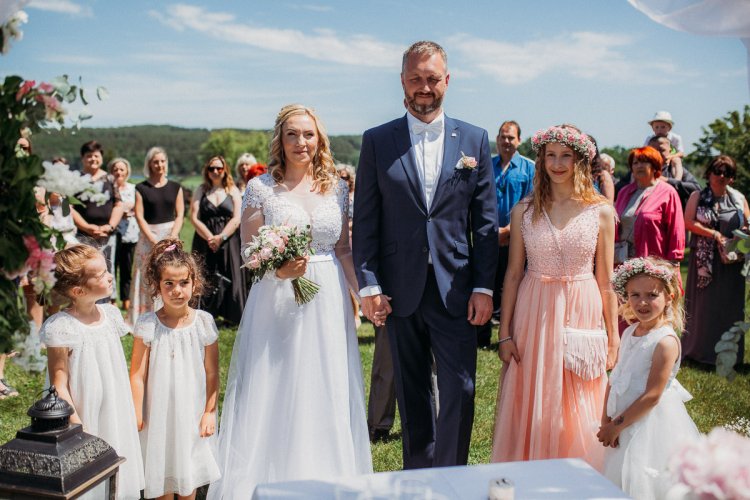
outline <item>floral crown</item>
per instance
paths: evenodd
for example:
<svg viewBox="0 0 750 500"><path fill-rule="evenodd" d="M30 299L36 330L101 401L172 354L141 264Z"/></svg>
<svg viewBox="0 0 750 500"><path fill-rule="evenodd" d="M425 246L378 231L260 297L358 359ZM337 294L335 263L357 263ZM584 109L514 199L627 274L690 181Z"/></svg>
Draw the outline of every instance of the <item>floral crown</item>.
<svg viewBox="0 0 750 500"><path fill-rule="evenodd" d="M553 126L546 129L540 130L535 133L531 140L532 148L537 154L543 145L554 142L563 144L575 150L589 161L592 161L596 154L596 147L589 137L589 136L572 128Z"/></svg>
<svg viewBox="0 0 750 500"><path fill-rule="evenodd" d="M611 280L612 285L616 293L623 299L627 299L626 286L627 282L633 277L638 275L643 274L662 280L668 285L674 277L673 270L664 266L655 264L647 259L638 257L628 260L616 269Z"/></svg>

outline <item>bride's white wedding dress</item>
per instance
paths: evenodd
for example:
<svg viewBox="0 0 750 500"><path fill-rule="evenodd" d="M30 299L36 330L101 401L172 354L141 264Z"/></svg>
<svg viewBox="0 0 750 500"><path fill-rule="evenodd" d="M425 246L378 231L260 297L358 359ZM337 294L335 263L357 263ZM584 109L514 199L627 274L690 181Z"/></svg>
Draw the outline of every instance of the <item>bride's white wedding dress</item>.
<svg viewBox="0 0 750 500"><path fill-rule="evenodd" d="M266 174L249 181L243 201L243 235L256 234L261 224L311 226L314 254L310 259L305 276L320 285L320 290L309 304L297 306L290 280L280 280L269 274L252 287L234 345L219 430L217 457L223 478L210 486L208 499L249 499L257 484L300 479L324 479L372 472L361 366L353 314L347 283L356 286L350 254L347 211L348 197L346 183L342 181L325 195L309 192L302 195L291 193Z"/></svg>

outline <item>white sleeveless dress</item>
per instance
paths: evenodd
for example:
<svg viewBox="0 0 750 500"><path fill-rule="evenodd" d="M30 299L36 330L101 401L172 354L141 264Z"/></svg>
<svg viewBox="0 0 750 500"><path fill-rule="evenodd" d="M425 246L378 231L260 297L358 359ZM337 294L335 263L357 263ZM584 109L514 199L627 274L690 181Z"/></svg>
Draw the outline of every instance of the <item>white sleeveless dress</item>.
<svg viewBox="0 0 750 500"><path fill-rule="evenodd" d="M334 248L340 237L348 202L348 191L343 181L329 194L306 193L302 196L280 191L268 174L250 180L243 201L243 212L248 205L262 210L265 225L311 225L314 253L309 262L305 276L320 285L320 290L310 303L299 306L295 302L290 280L278 280L269 273L252 287L234 345L220 423L218 460L222 473L221 480L211 484L208 499L249 499L257 484L300 479L326 479L372 472L361 365L353 314L343 270L334 253Z"/></svg>
<svg viewBox="0 0 750 500"><path fill-rule="evenodd" d="M632 497L640 500L663 498L671 485L667 465L672 454L680 445L693 440L700 433L686 410L684 403L693 398L675 378L680 364L678 357L664 391L657 405L645 416L625 429L619 436L619 448L606 448L604 471L607 477ZM611 387L607 404L607 416L614 418L622 413L639 397L644 393L651 367L653 354L658 342L671 335L680 342L671 326L665 326L652 330L646 335L639 337L633 336L637 323L628 327L622 336L618 362L611 374L609 383Z"/></svg>

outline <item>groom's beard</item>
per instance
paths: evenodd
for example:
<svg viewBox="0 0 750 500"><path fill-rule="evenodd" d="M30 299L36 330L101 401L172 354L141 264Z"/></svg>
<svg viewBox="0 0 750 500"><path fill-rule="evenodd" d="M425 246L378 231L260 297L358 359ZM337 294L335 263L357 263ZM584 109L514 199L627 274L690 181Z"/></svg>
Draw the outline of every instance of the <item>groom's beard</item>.
<svg viewBox="0 0 750 500"><path fill-rule="evenodd" d="M420 97L425 97L428 95L434 98L430 104L417 104L416 99L416 94L413 96L406 96L407 103L409 108L414 114L423 116L431 113L441 108L443 97L438 97L433 93L428 94L420 94Z"/></svg>

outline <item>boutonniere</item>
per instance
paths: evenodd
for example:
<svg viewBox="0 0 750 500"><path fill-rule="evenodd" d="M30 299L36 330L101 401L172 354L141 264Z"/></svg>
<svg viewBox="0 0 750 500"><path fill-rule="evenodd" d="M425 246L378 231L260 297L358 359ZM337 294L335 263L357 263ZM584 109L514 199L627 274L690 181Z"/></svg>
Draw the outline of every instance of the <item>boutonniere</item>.
<svg viewBox="0 0 750 500"><path fill-rule="evenodd" d="M461 153L461 157L455 167L455 169L461 170L462 169L467 169L472 170L476 168L478 163L475 157L465 155L462 151Z"/></svg>

